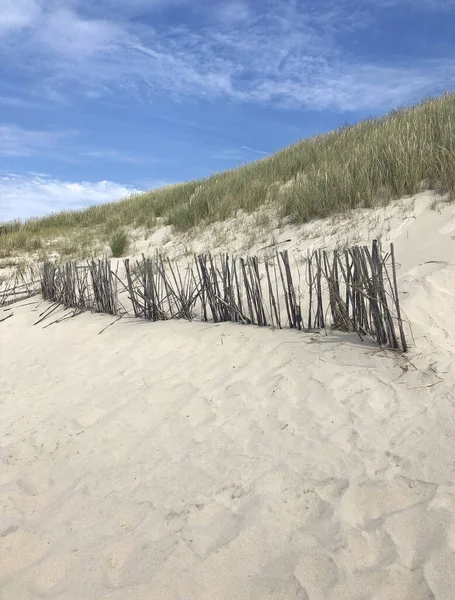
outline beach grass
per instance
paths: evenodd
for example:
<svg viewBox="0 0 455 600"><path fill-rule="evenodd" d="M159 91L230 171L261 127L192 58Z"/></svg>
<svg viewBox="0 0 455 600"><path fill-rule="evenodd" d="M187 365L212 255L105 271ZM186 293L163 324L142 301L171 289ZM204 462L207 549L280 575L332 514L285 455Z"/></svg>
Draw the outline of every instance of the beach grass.
<svg viewBox="0 0 455 600"><path fill-rule="evenodd" d="M274 207L282 218L296 224L303 224L315 218L322 218L356 209L385 205L398 198L415 194L423 189L434 189L453 201L455 194L455 93L447 93L440 97L427 100L412 107L392 111L385 117L366 120L351 126L345 125L332 132L300 141L264 159L196 181L187 182L135 195L120 201L93 206L80 211L64 211L40 218L4 223L0 241L0 257L22 252L38 251L43 245L43 240L75 239L86 229L101 242L108 243L119 230L143 228L150 230L158 224L172 225L177 232L185 232L233 217L240 211L251 213L265 207ZM85 251L89 253L91 246L87 243Z"/></svg>

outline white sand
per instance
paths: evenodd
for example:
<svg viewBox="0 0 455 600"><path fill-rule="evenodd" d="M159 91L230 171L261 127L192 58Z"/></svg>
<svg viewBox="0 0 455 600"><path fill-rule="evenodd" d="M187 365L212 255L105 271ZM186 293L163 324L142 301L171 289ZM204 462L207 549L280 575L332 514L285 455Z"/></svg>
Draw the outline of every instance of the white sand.
<svg viewBox="0 0 455 600"><path fill-rule="evenodd" d="M349 335L306 335L231 324L216 325L180 322L157 323L123 320L97 335L113 319L88 313L45 329L31 326L45 304L14 307L14 316L0 324L0 599L11 600L46 598L64 600L292 600L454 600L455 594L455 210L453 204L436 211L424 207L404 223L394 224L403 308L413 324L415 343L407 361L385 354Z"/></svg>

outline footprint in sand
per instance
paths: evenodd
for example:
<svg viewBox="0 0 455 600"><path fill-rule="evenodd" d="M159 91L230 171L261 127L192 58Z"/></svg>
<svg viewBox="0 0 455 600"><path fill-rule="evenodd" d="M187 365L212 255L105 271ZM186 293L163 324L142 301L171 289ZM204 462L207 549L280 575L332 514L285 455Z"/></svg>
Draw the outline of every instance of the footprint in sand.
<svg viewBox="0 0 455 600"><path fill-rule="evenodd" d="M396 551L387 533L380 528L370 531L354 529L346 534L343 544L338 547L334 552L334 557L339 568L347 572L366 571L370 569L384 567L394 562L396 558Z"/></svg>
<svg viewBox="0 0 455 600"><path fill-rule="evenodd" d="M124 576L123 570L131 555L132 557L135 547L135 541L131 538L125 538L115 542L106 547L101 556L100 563L103 581L104 585L109 588L114 589L122 584Z"/></svg>
<svg viewBox="0 0 455 600"><path fill-rule="evenodd" d="M440 553L434 554L428 562L424 566L424 575L434 595L437 600L453 600L455 587L455 553L448 550L442 550Z"/></svg>
<svg viewBox="0 0 455 600"><path fill-rule="evenodd" d="M38 560L48 551L50 542L49 538L40 532L28 531L18 527L13 527L0 538L0 582L5 582L11 579L16 573L29 566Z"/></svg>
<svg viewBox="0 0 455 600"><path fill-rule="evenodd" d="M49 593L57 593L61 594L66 584L70 585L69 577L75 573L80 561L76 552L56 556L52 556L38 563L31 572L30 583L30 587L33 592L42 595L46 595Z"/></svg>
<svg viewBox="0 0 455 600"><path fill-rule="evenodd" d="M181 531L180 535L190 546L195 553L200 556L206 556L212 552L218 550L229 543L237 537L242 530L243 522L242 516L234 513L227 508L216 503L212 503L207 505L193 508L189 512L186 524Z"/></svg>
<svg viewBox="0 0 455 600"><path fill-rule="evenodd" d="M294 569L294 575L311 600L322 600L327 597L327 593L336 583L338 579L338 570L334 561L324 553L321 552L317 553L309 553L301 558Z"/></svg>
<svg viewBox="0 0 455 600"><path fill-rule="evenodd" d="M383 518L394 512L408 507L422 501L429 501L434 495L438 486L433 484L401 477L390 480L368 480L350 486L343 496L341 503L341 518L354 526L363 526L374 520Z"/></svg>
<svg viewBox="0 0 455 600"><path fill-rule="evenodd" d="M446 547L446 537L452 516L448 511L441 509L429 509L422 503L404 510L393 514L386 518L384 527L388 531L396 546L400 557L400 563L410 569L416 568L425 561L426 557L441 547Z"/></svg>

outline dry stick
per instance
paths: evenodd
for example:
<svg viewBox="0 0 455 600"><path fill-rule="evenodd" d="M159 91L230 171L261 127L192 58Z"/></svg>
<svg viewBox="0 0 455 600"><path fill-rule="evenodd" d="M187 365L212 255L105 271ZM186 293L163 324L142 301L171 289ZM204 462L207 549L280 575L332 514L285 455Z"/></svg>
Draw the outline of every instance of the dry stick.
<svg viewBox="0 0 455 600"><path fill-rule="evenodd" d="M266 326L268 325L266 316L263 304L263 297L262 288L260 280L258 261L258 257L251 257L251 261L252 282L256 300L258 319L258 325L262 326Z"/></svg>
<svg viewBox="0 0 455 600"><path fill-rule="evenodd" d="M280 260L280 256L277 251L276 256L282 285L284 294L286 310L288 318L289 326L292 327L292 321L290 305L288 294L288 291L285 282L282 268Z"/></svg>
<svg viewBox="0 0 455 600"><path fill-rule="evenodd" d="M120 320L123 316L123 315L118 316L115 320L110 323L99 332L98 335L102 334L105 331L114 324Z"/></svg>
<svg viewBox="0 0 455 600"><path fill-rule="evenodd" d="M33 324L34 326L37 325L43 321L51 314L56 310L61 307L61 303L59 302L55 302L50 308L39 315L41 317L38 321Z"/></svg>
<svg viewBox="0 0 455 600"><path fill-rule="evenodd" d="M278 315L279 325L281 329L281 309L279 296L278 279L276 267L276 258L273 259L274 276L275 286L276 300Z"/></svg>
<svg viewBox="0 0 455 600"><path fill-rule="evenodd" d="M241 280L238 276L237 271L237 261L235 261L233 265L234 277L235 282L236 286L237 296L237 307L239 311L242 316L242 319L246 321L246 323L251 324L251 320L246 316L244 311L242 299Z"/></svg>
<svg viewBox="0 0 455 600"><path fill-rule="evenodd" d="M262 281L259 268L259 261L258 257L255 257L255 268L257 284L258 288L261 307L263 318L264 326L268 326L269 324L265 307L264 294L261 281Z"/></svg>
<svg viewBox="0 0 455 600"><path fill-rule="evenodd" d="M380 271L380 260L378 260L378 249L377 242L375 239L372 243L372 251L370 255L369 249L365 246L365 254L370 264L374 288L375 288L375 297L377 309L380 321L383 338L383 344L387 344L391 348L393 348L393 337L389 328L388 313L386 300L384 297L385 304L383 300L384 295L382 275Z"/></svg>
<svg viewBox="0 0 455 600"><path fill-rule="evenodd" d="M208 264L211 259L210 253L208 256L204 256L203 269L204 277L210 309L211 309L213 321L217 324L220 320L220 317L218 309L218 304L216 298L216 290L214 286L215 282L212 278L213 274L208 268Z"/></svg>
<svg viewBox="0 0 455 600"><path fill-rule="evenodd" d="M136 264L136 268L138 272L137 279L137 289L141 289L143 295L142 300L142 307L143 315L146 320L153 320L154 313L153 304L153 271L149 260L143 253L141 262L137 261Z"/></svg>
<svg viewBox="0 0 455 600"><path fill-rule="evenodd" d="M347 319L348 319L352 329L356 332L362 342L363 342L363 338L361 334L355 318L355 306L352 300L352 295L351 280L350 281L351 273L351 267L349 264L348 254L345 254L346 265L347 267L346 272L341 258L341 257L337 252L337 258L339 266L341 270L342 275L346 290L346 300L345 304L346 312ZM350 311L351 306L354 311L351 318ZM340 300L341 298L341 292L340 294Z"/></svg>
<svg viewBox="0 0 455 600"><path fill-rule="evenodd" d="M164 260L163 256L157 254L155 265L155 277L151 279L155 287L153 293L153 297L157 299L153 304L149 304L152 308L152 316L153 320L166 320L174 317L175 299L174 302L174 307L172 302L173 296L173 291L168 280L165 268ZM164 305L166 300L169 308L169 313L167 313ZM164 290L164 298L158 290ZM147 267L149 270L152 269L151 262ZM137 293L142 294L138 289ZM145 299L151 302L149 298Z"/></svg>
<svg viewBox="0 0 455 600"><path fill-rule="evenodd" d="M13 316L14 314L15 313L11 313L9 314L5 317L1 319L0 318L0 323L7 320L9 318Z"/></svg>
<svg viewBox="0 0 455 600"><path fill-rule="evenodd" d="M346 306L341 298L340 291L337 266L338 264L338 256L336 250L333 253L333 265L331 268L327 253L324 249L323 253L325 273L328 287L330 308L332 315L332 327L347 332L352 331L352 326Z"/></svg>
<svg viewBox="0 0 455 600"><path fill-rule="evenodd" d="M378 303L378 299L380 294L379 287L379 283L374 263L367 247L364 247L361 251L363 250L362 257L365 262L365 272L368 268L367 265L370 264L371 278L372 283L371 286L371 296L369 304L370 308L370 314L372 314L374 325L375 323L375 328L377 340L380 345L383 345L387 343L387 335L382 316L380 306Z"/></svg>
<svg viewBox="0 0 455 600"><path fill-rule="evenodd" d="M380 294L379 299L382 306L388 334L389 342L389 347L396 350L398 347L398 342L395 333L395 329L391 312L387 300L387 296L384 281L383 271L388 272L385 264L381 258L381 246L378 240L374 240L372 250L372 258L376 266L376 269L379 285Z"/></svg>
<svg viewBox="0 0 455 600"><path fill-rule="evenodd" d="M239 316L239 312L241 315L241 308L237 305L236 294L236 289L235 268L236 260L235 256L231 256L231 262L230 267L228 264L229 280L229 294L231 306L233 307L233 313L236 321Z"/></svg>
<svg viewBox="0 0 455 600"><path fill-rule="evenodd" d="M160 260L160 256L157 251L154 266L154 276L152 280L153 284L154 308L153 321L162 320L166 320L169 318L164 305L169 296L166 293L165 279L163 279L162 272L159 261ZM153 269L152 263L150 263L150 268Z"/></svg>
<svg viewBox="0 0 455 600"><path fill-rule="evenodd" d="M362 323L359 317L359 313L360 293L358 289L357 278L357 267L353 251L352 249L347 249L345 252L346 267L350 274L349 280L352 291L352 307L353 323L357 330L365 332L362 327Z"/></svg>
<svg viewBox="0 0 455 600"><path fill-rule="evenodd" d="M228 321L235 321L235 316L232 309L232 305L230 295L230 281L229 258L228 254L221 253L219 257L220 268L217 268L217 272L221 282L222 288L222 293L220 293L220 297L224 300L225 305L223 309L225 319Z"/></svg>
<svg viewBox="0 0 455 600"><path fill-rule="evenodd" d="M201 316L205 322L207 320L206 299L206 290L204 284L202 273L200 269L199 260L196 255L194 258L199 279L201 286L201 290L199 296L201 300L201 308L202 312Z"/></svg>
<svg viewBox="0 0 455 600"><path fill-rule="evenodd" d="M210 276L212 279L212 287L214 294L216 302L216 308L218 316L218 321L227 321L228 319L226 314L225 307L221 306L217 298L221 298L222 296L219 285L217 270L215 266L214 260L211 254L209 254L210 272Z"/></svg>
<svg viewBox="0 0 455 600"><path fill-rule="evenodd" d="M137 300L131 276L130 269L129 259L125 259L124 264L127 281L127 288L129 292L129 297L131 301L135 317L139 317L140 315L139 304Z"/></svg>
<svg viewBox="0 0 455 600"><path fill-rule="evenodd" d="M150 261L142 253L142 262L137 261L136 265L140 275L139 275L138 279L143 291L143 315L146 320L153 320L154 313L153 306L153 296L152 285L153 273L150 268Z"/></svg>
<svg viewBox="0 0 455 600"><path fill-rule="evenodd" d="M166 302L170 307L170 299L168 290L167 285L166 277L161 267L161 256L157 253L156 257L155 268L156 273L157 305L158 312L156 317L160 316L161 320L166 320L172 317L172 311L168 313L165 306Z"/></svg>
<svg viewBox="0 0 455 600"><path fill-rule="evenodd" d="M384 270L386 275L389 286L389 290L386 294L390 297L392 304L396 306L395 295L392 280L386 267L384 265ZM415 341L410 321L404 313L403 322L406 322L409 328L412 339L415 344ZM398 322L398 314L392 314L393 318ZM391 258L391 254L387 252L386 257ZM403 350L402 346L400 350ZM404 331L403 334L404 336ZM401 337L400 340L401 342Z"/></svg>
<svg viewBox="0 0 455 600"><path fill-rule="evenodd" d="M174 294L175 297L180 303L178 316L182 316L191 321L193 317L192 312L192 307L195 301L195 294L190 287L184 285L178 265L176 264L177 275L171 263L168 258L169 265L177 290ZM190 277L188 281L191 281Z"/></svg>
<svg viewBox="0 0 455 600"><path fill-rule="evenodd" d="M181 288L181 296L184 303L185 316L188 320L192 320L194 318L193 309L195 304L197 300L198 293L197 288L192 287L192 269L188 263L185 276L183 280L182 279L180 270L177 264L177 273Z"/></svg>
<svg viewBox="0 0 455 600"><path fill-rule="evenodd" d="M254 310L255 314L255 324L259 326L261 323L261 318L258 304L258 300L256 292L254 279L252 269L251 261L251 257L247 257L247 263L248 269L247 273L249 276L249 284L251 296L252 306Z"/></svg>
<svg viewBox="0 0 455 600"><path fill-rule="evenodd" d="M205 290L207 301L211 311L212 315L212 319L216 324L218 321L218 315L215 300L213 296L212 284L209 275L207 264L208 259L207 255L202 255L199 257L201 270L203 285Z"/></svg>
<svg viewBox="0 0 455 600"><path fill-rule="evenodd" d="M29 302L25 303L15 307L20 308L31 305L39 306L39 301L38 304L36 300ZM18 303L29 299L29 297L27 297L13 302L10 304L18 304ZM3 309L5 313L13 310L13 306L6 308Z"/></svg>
<svg viewBox="0 0 455 600"><path fill-rule="evenodd" d="M373 298L372 294L371 283L367 269L365 265L360 247L355 248L358 270L358 283L362 298L361 305L361 311L363 326L365 330L370 336L375 334L374 328L371 321L371 315L368 309ZM369 302L365 303L365 298Z"/></svg>
<svg viewBox="0 0 455 600"><path fill-rule="evenodd" d="M184 301L182 296L179 290L179 284L170 260L168 256L167 261L168 265L175 284L176 289L175 291L169 283L169 289L170 293L174 299L174 308L178 300L180 302L180 306L177 305L176 318L179 318L182 313L184 309Z"/></svg>
<svg viewBox="0 0 455 600"><path fill-rule="evenodd" d="M215 300L213 296L213 292L210 278L209 277L207 266L207 255L199 255L198 259L200 268L200 274L204 292L209 306L212 314L212 318L215 323L219 322L218 321L218 316L216 304ZM205 320L208 320L207 315L205 312Z"/></svg>
<svg viewBox="0 0 455 600"><path fill-rule="evenodd" d="M394 246L392 242L390 245L391 252L392 266L392 276L394 285L395 303L397 315L401 341L402 347L403 352L407 352L408 348L404 332L400 306L397 282Z"/></svg>
<svg viewBox="0 0 455 600"><path fill-rule="evenodd" d="M220 289L219 278L223 284L223 275L218 268L216 264L216 260L209 252L208 257L208 268L206 268L206 280L210 294L210 299L212 307L212 311L215 316L216 322L222 322L229 319L225 306L219 301L223 297L224 289L222 294Z"/></svg>
<svg viewBox="0 0 455 600"><path fill-rule="evenodd" d="M249 283L246 270L244 258L240 258L240 263L242 271L247 302L250 316L250 320L251 324L256 324L254 317L253 307L252 300Z"/></svg>
<svg viewBox="0 0 455 600"><path fill-rule="evenodd" d="M267 326L268 322L264 307L263 295L261 281L259 271L259 266L258 259L256 256L251 258L251 263L253 275L253 279L255 292L257 298L258 314L258 323L262 326Z"/></svg>
<svg viewBox="0 0 455 600"><path fill-rule="evenodd" d="M227 274L226 255L220 253L219 260L220 264L220 268L217 268L216 271L221 281L222 289L222 293L220 293L218 300L223 299L225 304L221 303L220 309L223 315L223 320L232 320L232 315L229 309L229 302L227 284Z"/></svg>
<svg viewBox="0 0 455 600"><path fill-rule="evenodd" d="M354 258L353 267L354 265L354 278L350 281L349 286L352 291L352 298L355 298L355 302L359 309L355 311L356 319L355 325L357 332L361 331L373 339L378 344L378 340L375 331L370 328L368 321L363 322L361 318L362 316L362 307L365 301L371 302L376 301L377 305L382 306L381 300L374 297L371 292L369 283L368 271L366 277L362 273L362 279L358 281L358 262L355 258L357 254L353 251L359 249L357 248L349 250ZM361 289L364 287L368 288L365 290Z"/></svg>
<svg viewBox="0 0 455 600"><path fill-rule="evenodd" d="M4 308L15 304L24 300L26 300L33 296L26 295L24 296L19 298L15 297L10 300L5 301L0 307L0 308ZM38 295L40 291L38 291L33 295Z"/></svg>
<svg viewBox="0 0 455 600"><path fill-rule="evenodd" d="M363 287L365 287L365 283L363 275L361 262L359 256L358 247L354 247L349 250L353 263L353 272L352 285L354 290L355 308L355 317L357 325L365 334L369 334L371 330L369 326L367 312L365 305Z"/></svg>
<svg viewBox="0 0 455 600"><path fill-rule="evenodd" d="M290 314L291 316L290 327L295 329L297 325L296 318L295 295L292 282L292 278L290 278L290 269L288 259L288 254L287 250L280 252L280 254L284 267L284 271L286 276L286 280L288 293Z"/></svg>
<svg viewBox="0 0 455 600"><path fill-rule="evenodd" d="M231 321L237 321L236 305L235 300L235 296L233 290L233 276L232 269L230 265L230 258L227 253L225 256L225 266L224 271L225 275L225 298L228 303L230 307L229 312ZM231 260L234 262L235 258Z"/></svg>
<svg viewBox="0 0 455 600"><path fill-rule="evenodd" d="M322 279L322 272L321 255L320 251L316 251L315 254L317 268L316 279L317 308L316 311L316 321L317 323L316 328L325 328L325 324L323 306L323 298L321 281Z"/></svg>
<svg viewBox="0 0 455 600"><path fill-rule="evenodd" d="M193 281L193 285L195 290L195 303L196 305L198 299L200 300L201 304L201 311L202 309L202 296L204 292L203 287L203 285L201 279L197 280L193 268L191 270L191 276ZM198 266L196 261L196 269L198 273L198 277L199 275ZM202 318L202 311L201 313L201 320ZM193 258L193 264L194 262L194 256Z"/></svg>
<svg viewBox="0 0 455 600"><path fill-rule="evenodd" d="M281 329L281 324L274 295L273 292L273 288L269 271L269 265L267 261L265 263L265 268L267 277L269 293L269 299L271 307L270 309L272 316L274 313L275 318L276 326ZM272 324L273 322L273 316L272 318Z"/></svg>
<svg viewBox="0 0 455 600"><path fill-rule="evenodd" d="M307 267L306 271L307 275L307 281L309 293L309 298L308 319L307 328L309 331L312 327L312 311L313 289L313 285L312 262L312 256L308 253Z"/></svg>
<svg viewBox="0 0 455 600"><path fill-rule="evenodd" d="M73 312L72 314L64 315L66 316L57 319L46 325L41 329L43 329L47 328L54 324L60 323L68 319L73 318L83 312L81 309L76 308Z"/></svg>
<svg viewBox="0 0 455 600"><path fill-rule="evenodd" d="M249 324L249 321L244 318L242 314L238 309L239 308L235 307L234 308L243 324ZM229 308L229 306L222 298L218 297L217 296L217 300L223 305L228 308Z"/></svg>
<svg viewBox="0 0 455 600"><path fill-rule="evenodd" d="M146 263L145 256L143 253L142 258L142 264L141 266L138 260L136 263L137 267L142 278L141 281L143 289L144 296L143 305L143 315L146 320L148 316L148 286L149 288L148 275L147 265Z"/></svg>
<svg viewBox="0 0 455 600"><path fill-rule="evenodd" d="M346 266L346 270L341 257L337 251L337 258L339 267L341 271L344 284L345 288L345 302L347 314L348 314L352 324L353 328L359 333L355 323L354 316L351 320L350 314L351 304L353 307L352 292L350 285L351 279L351 266L349 263L349 256L346 251L344 253Z"/></svg>
<svg viewBox="0 0 455 600"><path fill-rule="evenodd" d="M368 247L363 247L363 259L365 263L365 269L368 270L368 264L370 265L371 277L371 284L372 290L370 302L370 311L373 317L375 323L377 342L381 345L387 345L389 341L387 329L387 322L384 313L384 307L381 300L381 294L380 283L377 271L377 265L370 254Z"/></svg>
<svg viewBox="0 0 455 600"><path fill-rule="evenodd" d="M235 261L235 257L231 259L231 266L230 263L230 259L229 255L226 255L226 296L228 300L230 307L230 317L232 321L237 321L238 317L237 308L235 298L234 289L233 266Z"/></svg>

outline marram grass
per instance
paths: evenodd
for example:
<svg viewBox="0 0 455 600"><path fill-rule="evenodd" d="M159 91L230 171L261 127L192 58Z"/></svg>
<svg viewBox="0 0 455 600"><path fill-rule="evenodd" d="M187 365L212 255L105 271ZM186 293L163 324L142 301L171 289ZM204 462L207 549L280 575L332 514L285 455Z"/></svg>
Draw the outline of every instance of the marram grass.
<svg viewBox="0 0 455 600"><path fill-rule="evenodd" d="M189 182L135 195L124 200L91 207L84 210L58 213L20 223L16 222L3 224L6 230L0 237L0 256L12 251L33 249L41 238L90 229L106 240L118 230L128 227L153 227L159 220L181 232L236 216L238 209L250 213L266 205L275 206L281 215L297 224L358 208L386 204L399 197L415 194L424 187L448 194L452 200L455 195L455 93L447 93L442 96L402 110L393 111L383 118L367 120L352 126L344 126L330 133L303 140L259 161L197 181Z"/></svg>

